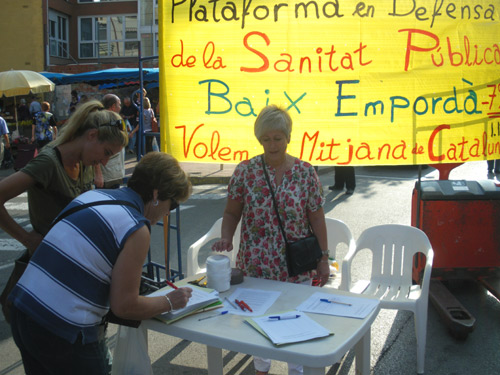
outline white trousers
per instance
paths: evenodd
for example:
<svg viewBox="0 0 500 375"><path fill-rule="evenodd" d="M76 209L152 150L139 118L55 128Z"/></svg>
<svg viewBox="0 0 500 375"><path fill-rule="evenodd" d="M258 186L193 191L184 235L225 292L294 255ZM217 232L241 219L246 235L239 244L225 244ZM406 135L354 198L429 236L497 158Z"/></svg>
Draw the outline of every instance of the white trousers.
<svg viewBox="0 0 500 375"><path fill-rule="evenodd" d="M253 358L255 369L256 371L269 372L271 365L271 361L272 360L254 356ZM288 363L288 375L302 375L303 373L303 366L298 364Z"/></svg>

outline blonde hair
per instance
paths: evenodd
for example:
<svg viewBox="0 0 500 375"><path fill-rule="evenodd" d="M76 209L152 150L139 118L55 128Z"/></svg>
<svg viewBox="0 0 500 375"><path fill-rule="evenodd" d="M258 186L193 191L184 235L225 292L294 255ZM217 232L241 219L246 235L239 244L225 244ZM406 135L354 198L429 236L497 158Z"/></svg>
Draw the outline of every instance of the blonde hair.
<svg viewBox="0 0 500 375"><path fill-rule="evenodd" d="M153 190L158 189L158 199L163 201L171 198L177 202L184 202L189 198L192 188L188 175L184 172L175 158L169 154L161 152L148 152L140 161L136 166L132 175L128 182L128 187L138 193L141 197L144 203L147 203L153 199Z"/></svg>
<svg viewBox="0 0 500 375"><path fill-rule="evenodd" d="M151 108L151 104L149 98L145 97L143 99L143 107L144 109L148 109Z"/></svg>
<svg viewBox="0 0 500 375"><path fill-rule="evenodd" d="M257 117L255 121L254 128L254 133L259 142L263 135L270 131L275 131L275 130L283 132L286 136L288 141L290 141L291 134L292 128L292 120L289 114L285 109L273 104L263 108Z"/></svg>
<svg viewBox="0 0 500 375"><path fill-rule="evenodd" d="M101 142L107 142L113 144L118 144L124 147L128 144L128 137L127 133L123 131L123 126L116 126L117 121L121 121L121 117L113 111L105 110L102 104L99 101L93 100L79 106L62 128L59 136L50 144L57 146L66 143L84 135L85 132L91 129L98 129L98 140Z"/></svg>

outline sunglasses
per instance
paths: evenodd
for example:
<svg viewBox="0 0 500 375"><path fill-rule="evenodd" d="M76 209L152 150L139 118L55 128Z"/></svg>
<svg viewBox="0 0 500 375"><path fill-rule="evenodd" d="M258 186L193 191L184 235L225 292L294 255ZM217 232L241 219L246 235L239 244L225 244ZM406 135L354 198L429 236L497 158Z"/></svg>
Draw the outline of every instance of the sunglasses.
<svg viewBox="0 0 500 375"><path fill-rule="evenodd" d="M113 127L117 127L121 129L123 128L122 124L122 120L118 119L120 120L111 121L111 122L98 125L98 127L109 126Z"/></svg>
<svg viewBox="0 0 500 375"><path fill-rule="evenodd" d="M175 199L171 198L170 211L172 211L178 208L179 206L179 204Z"/></svg>

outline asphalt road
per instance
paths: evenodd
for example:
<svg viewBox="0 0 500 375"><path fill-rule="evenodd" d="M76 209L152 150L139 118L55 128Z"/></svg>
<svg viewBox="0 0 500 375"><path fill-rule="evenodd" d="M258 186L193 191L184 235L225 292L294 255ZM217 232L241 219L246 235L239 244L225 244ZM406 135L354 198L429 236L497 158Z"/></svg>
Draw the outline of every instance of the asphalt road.
<svg viewBox="0 0 500 375"><path fill-rule="evenodd" d="M456 282L449 286L452 292L476 319L476 329L464 340L456 340L448 331L433 306L429 305L426 354L426 374L441 375L467 375L471 374L492 375L500 374L500 303L483 288L472 282ZM327 216L340 219L349 225L355 239L368 227L384 223L411 224L411 197L417 175L416 167L356 167L357 188L352 196L330 191L326 188L333 183L333 170L322 166L319 171L326 197L325 211ZM372 327L371 360L372 373L383 375L394 374L403 375L416 373L416 345L412 313L382 310ZM195 185L193 196L181 207L180 222L182 271L186 269L186 255L188 247L206 232L215 220L221 216L225 205L225 185ZM150 332L149 337L149 352L155 374L206 374L206 349L201 345ZM19 353L11 337L9 326L1 317L0 322L0 374L24 374ZM22 247L0 231L0 285L2 289L12 269L12 262L20 254ZM254 374L252 361L250 356L224 350L224 374ZM486 162L476 162L463 165L451 172L450 179L461 179L470 180L496 178L486 175ZM164 252L163 227L155 226L152 235L152 260L164 264ZM8 203L8 210L24 225L28 225L26 197L19 197ZM351 375L355 373L354 355L348 352L341 363L328 368L327 374ZM172 230L170 234L171 248L171 268L178 269L176 231ZM369 261L356 261L354 278L358 279L370 272ZM273 362L270 374L287 374L286 363ZM432 167L423 170L423 178L436 179L438 174ZM114 346L116 327L112 325L109 330L110 345ZM340 247L336 252L340 264L347 249ZM209 254L209 250L204 248L200 256L202 262ZM338 285L341 274L331 281L332 286ZM170 222L175 223L176 219L173 214Z"/></svg>

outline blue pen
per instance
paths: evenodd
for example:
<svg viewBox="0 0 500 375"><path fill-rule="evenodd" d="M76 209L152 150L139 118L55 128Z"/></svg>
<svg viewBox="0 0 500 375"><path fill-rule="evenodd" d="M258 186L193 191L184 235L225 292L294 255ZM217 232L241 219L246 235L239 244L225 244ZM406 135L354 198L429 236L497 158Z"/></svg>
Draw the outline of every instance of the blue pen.
<svg viewBox="0 0 500 375"><path fill-rule="evenodd" d="M221 313L205 317L197 319L199 320L197 321L200 321L208 319L222 315L224 315L228 313L228 311L222 311Z"/></svg>
<svg viewBox="0 0 500 375"><path fill-rule="evenodd" d="M296 319L300 317L302 315L286 315L284 316L269 316L269 320L283 320Z"/></svg>
<svg viewBox="0 0 500 375"><path fill-rule="evenodd" d="M351 306L352 306L352 304L338 301L331 300L325 299L320 299L321 302L333 303L342 305Z"/></svg>

